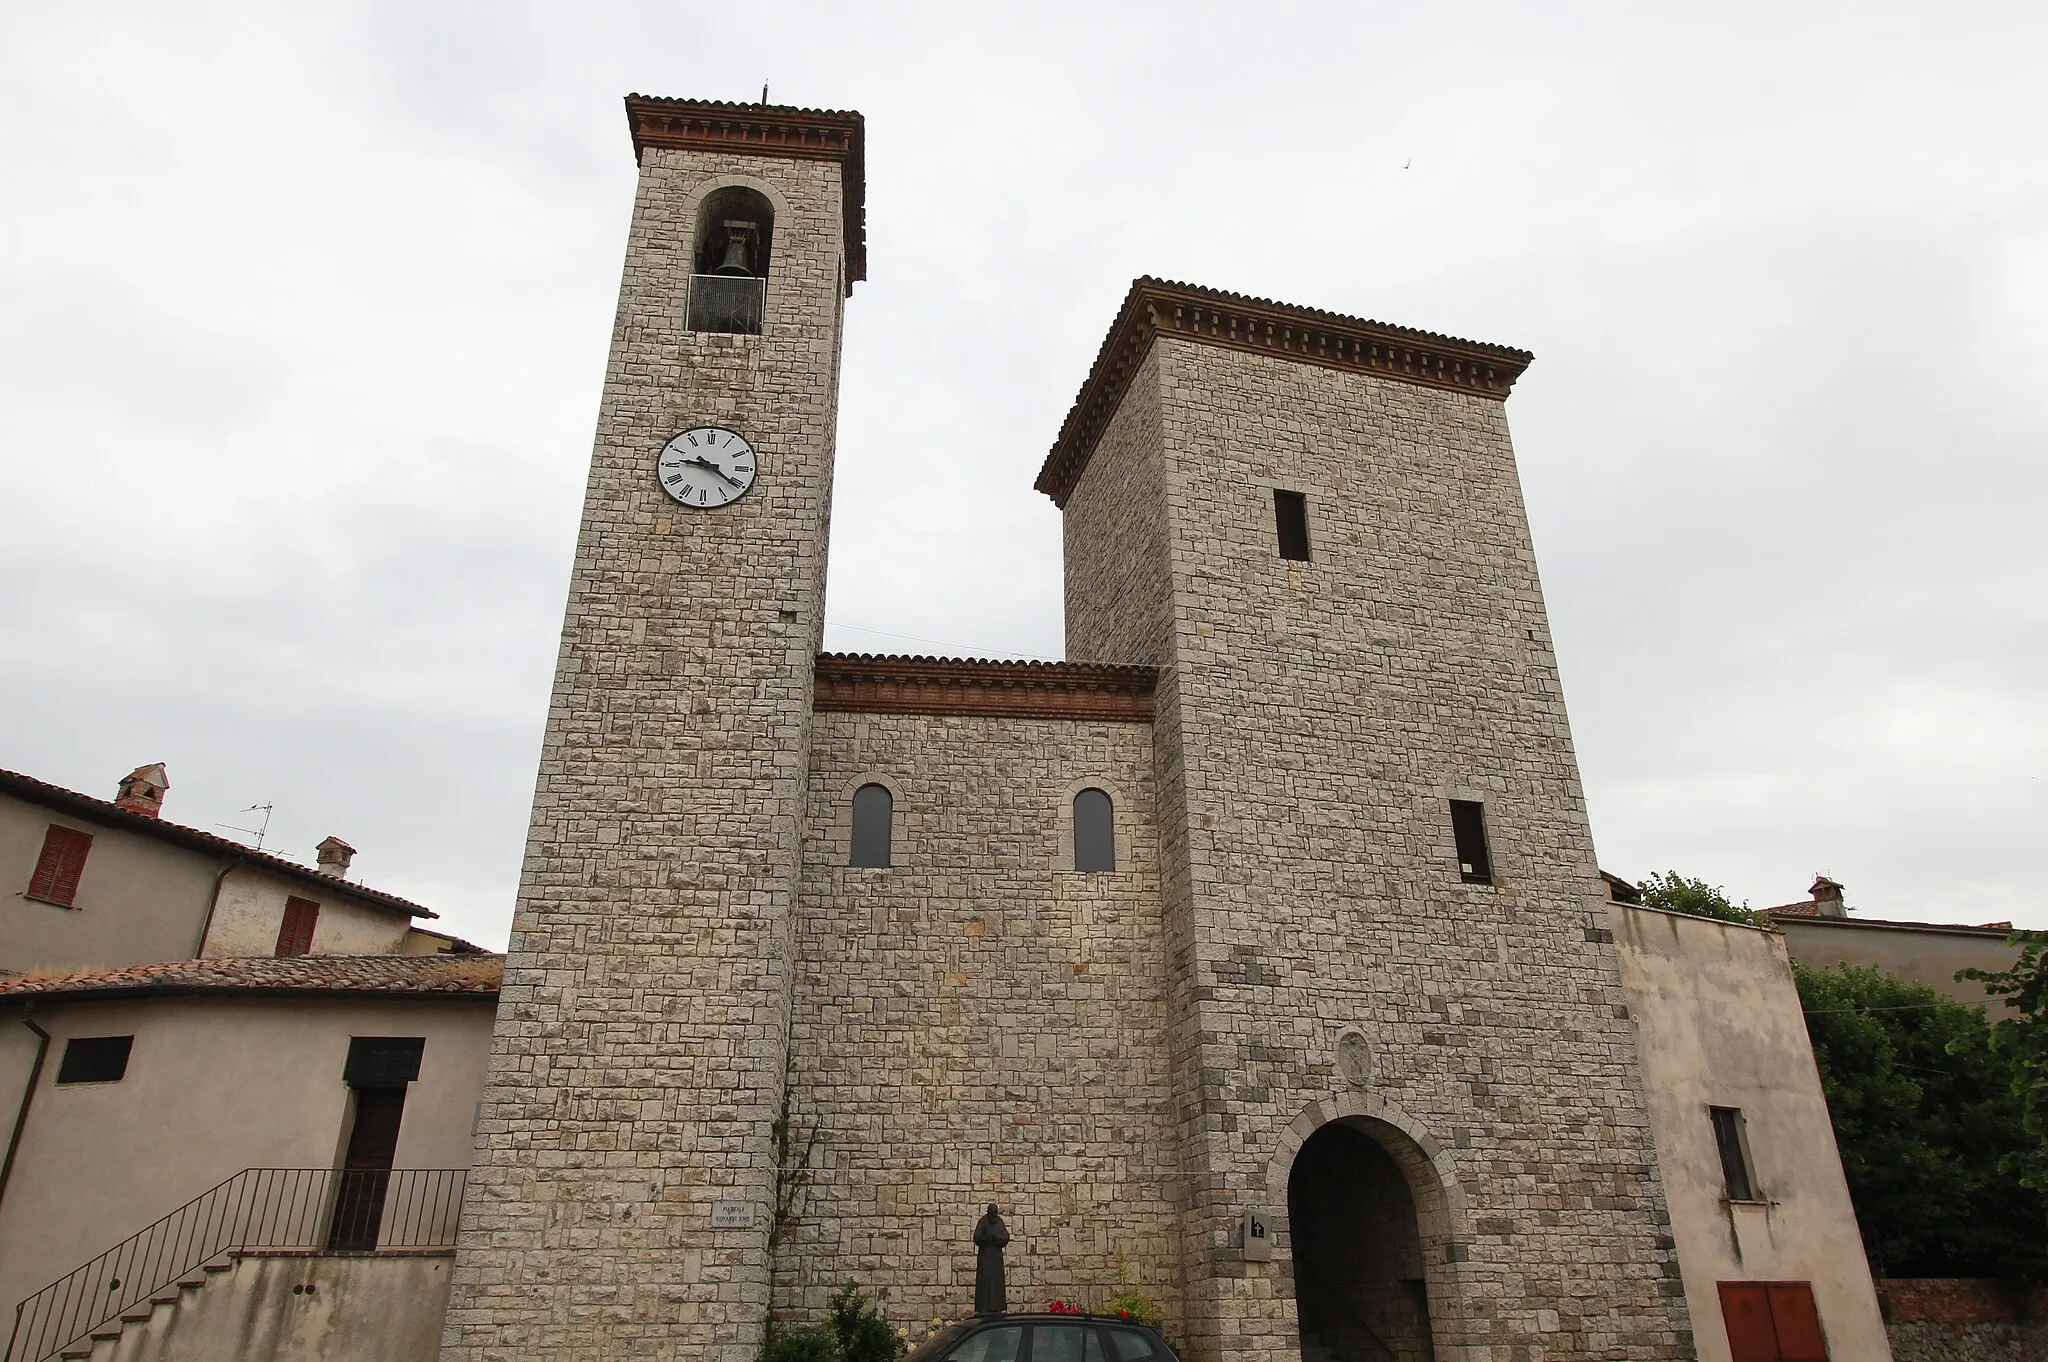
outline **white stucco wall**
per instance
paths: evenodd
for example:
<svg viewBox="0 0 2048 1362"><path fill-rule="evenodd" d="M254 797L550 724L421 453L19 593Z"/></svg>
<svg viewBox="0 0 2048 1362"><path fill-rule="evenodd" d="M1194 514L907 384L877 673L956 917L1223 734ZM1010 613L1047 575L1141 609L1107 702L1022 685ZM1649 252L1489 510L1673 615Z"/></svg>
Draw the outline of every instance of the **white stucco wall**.
<svg viewBox="0 0 2048 1362"><path fill-rule="evenodd" d="M1716 1286L1723 1281L1810 1281L1832 1357L1857 1362L1888 1362L1890 1353L1782 937L1771 931L1616 904L1612 908L1624 985L1636 1026L1649 1111L1700 1362L1730 1362L1730 1348ZM1708 1111L1715 1106L1742 1110L1759 1202L1730 1203Z"/></svg>
<svg viewBox="0 0 2048 1362"><path fill-rule="evenodd" d="M54 1036L0 1213L0 1318L24 1297L246 1167L329 1168L339 1163L351 1109L343 1069L351 1036L420 1036L426 1039L419 1079L409 1088L396 1160L399 1168L466 1168L494 1008L490 1000L439 998L388 1001L174 998L91 1003L44 1003L34 1016ZM57 1086L55 1080L68 1037L133 1034L127 1073L118 1083ZM11 1124L34 1051L34 1039L12 1008L0 1022L0 1111Z"/></svg>

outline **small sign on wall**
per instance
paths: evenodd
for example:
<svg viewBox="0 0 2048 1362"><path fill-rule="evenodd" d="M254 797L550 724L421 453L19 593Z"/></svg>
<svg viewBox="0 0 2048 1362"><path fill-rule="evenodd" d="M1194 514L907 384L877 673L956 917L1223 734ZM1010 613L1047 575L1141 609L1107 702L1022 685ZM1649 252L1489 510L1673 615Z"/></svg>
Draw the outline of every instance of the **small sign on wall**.
<svg viewBox="0 0 2048 1362"><path fill-rule="evenodd" d="M1270 1229L1264 1210L1254 1207L1247 1207L1243 1213L1241 1227L1242 1258L1249 1262L1260 1262L1271 1261L1273 1257L1273 1247Z"/></svg>
<svg viewBox="0 0 2048 1362"><path fill-rule="evenodd" d="M711 1213L711 1226L715 1229L743 1229L752 1228L755 1222L754 1207L752 1203L743 1201L718 1201L713 1203Z"/></svg>

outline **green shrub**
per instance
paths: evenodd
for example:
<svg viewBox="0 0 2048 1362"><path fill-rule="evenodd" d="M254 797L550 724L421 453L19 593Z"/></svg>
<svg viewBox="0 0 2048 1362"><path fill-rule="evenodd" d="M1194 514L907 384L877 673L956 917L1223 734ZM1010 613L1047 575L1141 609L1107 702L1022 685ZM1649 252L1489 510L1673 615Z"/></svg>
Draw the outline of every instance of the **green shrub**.
<svg viewBox="0 0 2048 1362"><path fill-rule="evenodd" d="M773 1334L763 1352L763 1362L843 1362L839 1343L832 1331L820 1326L815 1326Z"/></svg>
<svg viewBox="0 0 2048 1362"><path fill-rule="evenodd" d="M848 1283L830 1297L828 1308L830 1328L836 1340L842 1362L894 1362L904 1351L903 1341L881 1315L865 1291L856 1284Z"/></svg>

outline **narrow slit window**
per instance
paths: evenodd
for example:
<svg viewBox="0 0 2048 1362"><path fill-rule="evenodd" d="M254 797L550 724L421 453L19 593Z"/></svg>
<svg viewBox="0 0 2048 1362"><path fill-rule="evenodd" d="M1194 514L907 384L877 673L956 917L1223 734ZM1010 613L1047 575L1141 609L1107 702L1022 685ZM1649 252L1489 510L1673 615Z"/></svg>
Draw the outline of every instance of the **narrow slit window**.
<svg viewBox="0 0 2048 1362"><path fill-rule="evenodd" d="M66 907L73 906L86 860L93 842L92 834L51 823L47 828L44 842L26 894L30 898Z"/></svg>
<svg viewBox="0 0 2048 1362"><path fill-rule="evenodd" d="M1113 806L1110 796L1099 788L1089 788L1076 793L1073 803L1074 870L1084 872L1112 872L1116 870Z"/></svg>
<svg viewBox="0 0 2048 1362"><path fill-rule="evenodd" d="M72 1038L67 1042L56 1079L57 1084L107 1083L120 1081L124 1076L132 1047L133 1035Z"/></svg>
<svg viewBox="0 0 2048 1362"><path fill-rule="evenodd" d="M1493 877L1483 807L1479 801L1451 800L1450 805L1456 853L1462 881L1474 884L1493 884Z"/></svg>
<svg viewBox="0 0 2048 1362"><path fill-rule="evenodd" d="M893 809L893 796L885 786L871 783L860 787L854 794L852 805L852 828L849 864L856 867L887 868L891 866Z"/></svg>
<svg viewBox="0 0 2048 1362"><path fill-rule="evenodd" d="M1749 1162L1740 1109L1711 1107L1709 1113L1729 1200L1745 1202L1757 1200L1754 1180Z"/></svg>
<svg viewBox="0 0 2048 1362"><path fill-rule="evenodd" d="M1274 505L1279 554L1282 559L1293 561L1310 561L1310 549L1305 494L1297 492L1275 489L1274 494Z"/></svg>
<svg viewBox="0 0 2048 1362"><path fill-rule="evenodd" d="M319 913L319 903L294 896L288 898L274 953L278 957L306 955L310 951Z"/></svg>

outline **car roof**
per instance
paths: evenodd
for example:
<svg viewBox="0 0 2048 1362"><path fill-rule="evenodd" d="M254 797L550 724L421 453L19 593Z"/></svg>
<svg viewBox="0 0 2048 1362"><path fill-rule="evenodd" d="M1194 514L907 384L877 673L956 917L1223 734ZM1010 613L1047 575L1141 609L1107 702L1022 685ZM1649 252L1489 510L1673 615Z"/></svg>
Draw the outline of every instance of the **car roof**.
<svg viewBox="0 0 2048 1362"><path fill-rule="evenodd" d="M1073 1322L1080 1321L1105 1323L1150 1329L1155 1327L1127 1315L1069 1311L1017 1311L973 1316L958 1322L970 1325L986 1323L1031 1322Z"/></svg>

